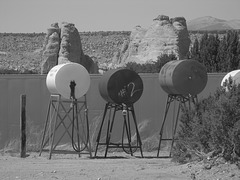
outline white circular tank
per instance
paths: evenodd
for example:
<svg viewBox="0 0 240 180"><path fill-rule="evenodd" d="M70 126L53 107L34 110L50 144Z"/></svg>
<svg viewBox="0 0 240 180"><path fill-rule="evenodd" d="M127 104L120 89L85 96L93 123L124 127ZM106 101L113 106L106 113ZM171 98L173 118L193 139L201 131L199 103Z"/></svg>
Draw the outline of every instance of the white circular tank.
<svg viewBox="0 0 240 180"><path fill-rule="evenodd" d="M225 82L228 82L229 78L231 77L233 81L235 84L239 84L240 82L240 69L239 69L232 71L226 74L223 78L221 82L221 86L223 87ZM227 91L229 90L227 89L226 89Z"/></svg>
<svg viewBox="0 0 240 180"><path fill-rule="evenodd" d="M70 99L71 90L70 85L71 81L74 81L76 85L75 88L75 98L77 99L85 95L87 92L90 86L90 77L88 71L81 65L77 63L67 63L63 64L57 65L52 68L47 75L46 82L47 87L51 94L58 94L62 96L62 97L66 99Z"/></svg>

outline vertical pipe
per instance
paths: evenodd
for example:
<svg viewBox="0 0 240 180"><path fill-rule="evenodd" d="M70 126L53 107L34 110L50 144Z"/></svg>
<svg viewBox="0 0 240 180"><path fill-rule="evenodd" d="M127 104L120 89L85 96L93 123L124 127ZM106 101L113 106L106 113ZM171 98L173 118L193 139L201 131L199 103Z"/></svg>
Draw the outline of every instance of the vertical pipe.
<svg viewBox="0 0 240 180"><path fill-rule="evenodd" d="M27 157L26 156L26 95L21 95L20 104L21 109L20 112L20 134L21 132L20 136L21 140L20 150L20 154L21 158Z"/></svg>

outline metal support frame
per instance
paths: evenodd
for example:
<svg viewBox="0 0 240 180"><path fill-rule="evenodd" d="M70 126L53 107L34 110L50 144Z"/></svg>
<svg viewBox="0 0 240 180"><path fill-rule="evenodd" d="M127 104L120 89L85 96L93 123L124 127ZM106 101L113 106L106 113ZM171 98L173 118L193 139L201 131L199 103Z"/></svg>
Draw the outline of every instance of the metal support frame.
<svg viewBox="0 0 240 180"><path fill-rule="evenodd" d="M105 158L107 157L108 149L111 148L122 148L125 153L130 154L133 156L133 153L137 151L138 147L140 149L141 157L143 157L142 146L142 144L140 136L138 129L134 107L133 105L118 104L107 102L109 103L106 103L102 120L97 138L96 142L97 142L96 146L95 157L97 156L98 146L102 145L106 146L105 153ZM123 123L122 136L121 143L115 143L111 142L111 134L112 134L115 117L117 111L122 111L123 119ZM100 142L102 130L107 113L108 113L107 129L107 133L105 142ZM134 126L136 135L136 141L132 142L132 133L130 123L130 113L131 111ZM127 143L124 143L124 140L125 136L127 139ZM113 109L113 113L112 115L112 111Z"/></svg>
<svg viewBox="0 0 240 180"><path fill-rule="evenodd" d="M42 138L39 157L47 144L49 144L49 159L51 159L53 151L57 151L56 148L61 141L65 134L69 136L72 142L72 146L74 150L79 154L79 158L86 148L91 158L92 157L90 140L89 136L89 132L88 111L87 107L86 94L83 100L79 100L75 99L70 100L62 99L60 94L51 95L49 104L43 133ZM61 136L58 139L56 136L56 132L61 126L65 129L57 134ZM80 116L84 113L84 117Z"/></svg>
<svg viewBox="0 0 240 180"><path fill-rule="evenodd" d="M178 124L179 116L181 107L182 108L187 108L187 106L190 110L191 106L191 103L195 104L198 101L197 96L197 95L192 96L190 95L185 96L183 95L179 95L169 94L166 102L165 111L163 117L163 122L162 122L159 135L160 135L159 143L158 148L157 157L159 157L160 150L162 141L171 141L170 152L168 157L171 157L172 149L172 148L174 144L176 132ZM173 112L172 127L172 138L163 138L163 133L166 120L170 106L172 102L178 102L178 105L175 119L175 111Z"/></svg>

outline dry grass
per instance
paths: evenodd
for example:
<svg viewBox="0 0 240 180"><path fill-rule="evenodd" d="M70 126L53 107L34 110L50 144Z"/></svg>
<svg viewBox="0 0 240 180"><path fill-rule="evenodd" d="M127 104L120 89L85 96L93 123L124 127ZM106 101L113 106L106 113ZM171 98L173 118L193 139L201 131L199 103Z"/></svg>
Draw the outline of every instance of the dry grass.
<svg viewBox="0 0 240 180"><path fill-rule="evenodd" d="M27 140L26 141L26 150L30 152L34 152L39 151L40 147L41 139L42 135L42 131L40 127L41 126L38 126L34 125L31 121L27 121L26 132L26 136ZM4 148L0 150L0 151L2 154L7 153L19 153L20 151L20 149L21 139L16 137L10 140L5 144Z"/></svg>
<svg viewBox="0 0 240 180"><path fill-rule="evenodd" d="M147 120L145 120L138 124L138 127L140 135L142 142L142 150L146 152L150 152L155 151L158 149L159 140L159 136L158 131L153 131L152 128L151 121ZM39 126L34 125L34 123L30 121L27 124L27 141L26 148L27 152L39 152L40 150L41 141L43 130L43 128ZM89 135L89 139L91 146L91 152L95 151L96 145L96 139L98 134L98 130L102 119L102 113L100 113L100 114L94 117L91 121ZM3 149L0 150L1 154L8 153L19 153L20 151L20 145L21 141L20 138L14 138L10 140L6 144ZM72 143L67 143L63 144L59 144L56 149L63 150L72 150ZM163 142L161 146L161 150L169 150L170 145L169 142ZM132 137L132 140L133 146L136 142L136 132ZM97 151L105 151L105 147L103 146L99 146ZM109 151L123 151L120 149L109 149Z"/></svg>

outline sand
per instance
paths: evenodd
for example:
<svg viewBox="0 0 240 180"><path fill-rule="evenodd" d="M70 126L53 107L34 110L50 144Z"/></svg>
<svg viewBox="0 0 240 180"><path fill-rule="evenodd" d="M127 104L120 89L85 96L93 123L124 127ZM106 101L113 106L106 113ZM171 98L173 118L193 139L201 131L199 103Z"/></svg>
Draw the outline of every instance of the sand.
<svg viewBox="0 0 240 180"><path fill-rule="evenodd" d="M156 158L156 152L144 152L144 158L140 158L140 153L136 152L134 156L121 152L109 152L107 158L103 158L103 153L98 153L98 158L90 158L89 154L82 154L80 158L77 154L53 154L51 160L49 160L49 153L44 151L40 157L37 152L32 152L27 154L28 156L24 158L20 158L20 155L16 153L5 153L0 156L0 179L4 180L70 180L122 180L126 179L133 180L131 179L145 180L149 179L172 180L187 180L200 179L219 180L240 179L240 169L235 164L223 163L219 165L208 168L201 162L182 164L173 163L170 158Z"/></svg>

